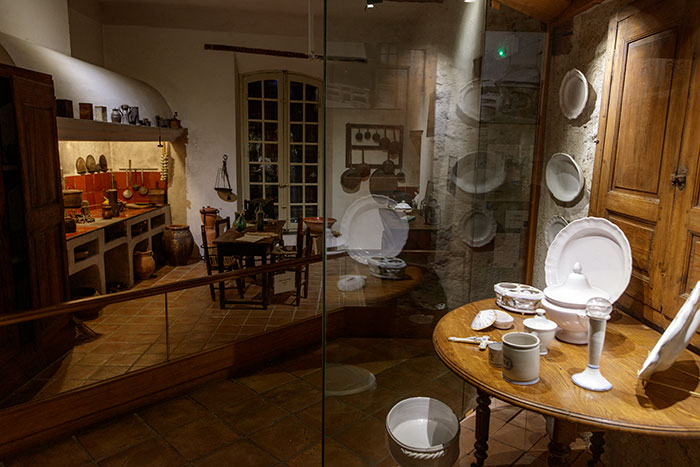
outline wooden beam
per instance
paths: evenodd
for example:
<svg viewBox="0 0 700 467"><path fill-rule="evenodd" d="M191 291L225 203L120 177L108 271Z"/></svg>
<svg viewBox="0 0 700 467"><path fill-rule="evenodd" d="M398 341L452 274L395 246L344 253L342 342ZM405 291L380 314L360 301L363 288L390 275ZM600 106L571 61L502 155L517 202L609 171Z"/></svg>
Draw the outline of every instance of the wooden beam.
<svg viewBox="0 0 700 467"><path fill-rule="evenodd" d="M570 0L498 0L498 3L505 5L526 15L544 22L550 23L560 16L562 12L570 6Z"/></svg>
<svg viewBox="0 0 700 467"><path fill-rule="evenodd" d="M598 4L602 3L605 0L573 0L569 6L561 12L561 14L554 20L553 24L557 25L569 20L578 15Z"/></svg>

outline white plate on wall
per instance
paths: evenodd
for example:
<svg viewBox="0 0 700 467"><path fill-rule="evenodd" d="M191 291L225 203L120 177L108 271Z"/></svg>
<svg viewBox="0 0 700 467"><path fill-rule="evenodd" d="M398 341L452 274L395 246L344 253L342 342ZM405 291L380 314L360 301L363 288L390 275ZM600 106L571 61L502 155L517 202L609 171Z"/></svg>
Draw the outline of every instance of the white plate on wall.
<svg viewBox="0 0 700 467"><path fill-rule="evenodd" d="M566 74L562 80L559 91L559 102L560 108L564 116L569 119L574 119L580 116L584 109L588 100L588 84L586 79L582 72L577 69L572 69Z"/></svg>
<svg viewBox="0 0 700 467"><path fill-rule="evenodd" d="M461 224L462 228L462 238L465 243L471 247L475 248L483 246L489 243L495 237L497 229L497 223L490 212L479 208L476 208L469 211L464 217Z"/></svg>
<svg viewBox="0 0 700 467"><path fill-rule="evenodd" d="M341 236L345 241L343 247L354 260L362 264L367 264L369 256L384 256L391 257L398 256L402 250L408 236L409 226L405 216L400 215L388 206L396 203L389 198L381 195L368 195L357 200L347 209L340 222L340 230Z"/></svg>
<svg viewBox="0 0 700 467"><path fill-rule="evenodd" d="M502 185L505 180L506 175L505 170L505 159L503 155L483 152L472 152L458 159L453 168L451 176L453 181L458 188L467 193L478 194L490 192Z"/></svg>
<svg viewBox="0 0 700 467"><path fill-rule="evenodd" d="M544 233L545 235L545 241L548 248L556 236L562 229L568 225L568 221L560 216L556 215L549 219L546 225Z"/></svg>
<svg viewBox="0 0 700 467"><path fill-rule="evenodd" d="M545 171L545 180L547 187L552 195L559 201L566 203L573 201L581 193L584 183L584 179L583 174L579 166L571 156L565 153L554 153L548 162Z"/></svg>
<svg viewBox="0 0 700 467"><path fill-rule="evenodd" d="M628 240L622 231L614 224L606 219L593 217L585 217L571 222L558 233L548 248L545 263L545 280L547 286L557 286L563 284L577 262L581 264L583 273L592 286L607 291L613 304L623 294L629 283L632 271L632 261L631 250Z"/></svg>

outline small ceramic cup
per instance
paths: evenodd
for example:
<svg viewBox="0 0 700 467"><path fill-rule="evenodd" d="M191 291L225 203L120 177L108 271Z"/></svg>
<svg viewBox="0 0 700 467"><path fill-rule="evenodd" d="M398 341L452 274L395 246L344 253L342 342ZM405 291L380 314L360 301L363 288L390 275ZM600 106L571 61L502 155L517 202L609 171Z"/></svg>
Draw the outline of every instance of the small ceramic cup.
<svg viewBox="0 0 700 467"><path fill-rule="evenodd" d="M488 344L488 352L489 362L492 366L497 367L502 367L503 361L503 347L501 342L492 342Z"/></svg>
<svg viewBox="0 0 700 467"><path fill-rule="evenodd" d="M523 332L513 332L503 335L503 358L502 375L505 380L514 384L525 385L533 384L539 381L539 354L540 340L536 335Z"/></svg>
<svg viewBox="0 0 700 467"><path fill-rule="evenodd" d="M542 320L546 323L540 323L535 321L536 319L527 320L527 318L524 322L524 327L525 331L537 336L540 340L539 355L546 355L548 352L548 348L554 337L557 329L557 325L551 321L547 320ZM554 325L548 325L547 321L548 321Z"/></svg>

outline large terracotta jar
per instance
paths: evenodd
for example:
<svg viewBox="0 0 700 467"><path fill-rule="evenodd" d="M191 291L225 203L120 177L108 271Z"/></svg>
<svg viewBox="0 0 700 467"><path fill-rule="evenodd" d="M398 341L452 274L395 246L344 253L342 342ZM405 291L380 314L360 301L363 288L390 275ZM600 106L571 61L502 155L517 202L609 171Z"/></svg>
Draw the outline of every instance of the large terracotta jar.
<svg viewBox="0 0 700 467"><path fill-rule="evenodd" d="M170 265L177 266L186 265L191 256L194 245L194 239L191 233L188 225L181 225L176 224L166 226L163 236L162 242Z"/></svg>
<svg viewBox="0 0 700 467"><path fill-rule="evenodd" d="M153 273L155 271L156 265L155 261L153 257L153 253L151 249L144 251L134 251L134 270L136 277L142 280L149 278Z"/></svg>

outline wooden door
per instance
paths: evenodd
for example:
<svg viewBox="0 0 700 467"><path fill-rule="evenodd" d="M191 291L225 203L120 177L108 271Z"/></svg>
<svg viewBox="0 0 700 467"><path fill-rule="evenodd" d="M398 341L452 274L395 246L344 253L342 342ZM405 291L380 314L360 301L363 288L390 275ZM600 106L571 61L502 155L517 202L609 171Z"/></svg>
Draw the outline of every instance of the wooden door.
<svg viewBox="0 0 700 467"><path fill-rule="evenodd" d="M630 312L662 326L668 322L661 312L664 305L665 276L676 272L666 259L675 247L671 244L673 209L677 192L670 180L677 167L679 155L685 138L684 127L698 19L697 2L689 0L665 0L661 1L639 1L617 14L610 22L608 47L614 51L608 64L609 73L605 83L599 130L600 140L596 161L590 210L590 214L607 218L620 227L629 239L633 258L633 277L625 294L617 304Z"/></svg>

